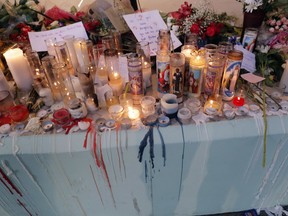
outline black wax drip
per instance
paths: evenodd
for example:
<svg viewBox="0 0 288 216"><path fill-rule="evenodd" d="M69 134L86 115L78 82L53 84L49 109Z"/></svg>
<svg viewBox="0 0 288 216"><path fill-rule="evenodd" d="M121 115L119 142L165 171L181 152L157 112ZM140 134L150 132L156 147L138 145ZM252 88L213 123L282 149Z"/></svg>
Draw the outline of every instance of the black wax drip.
<svg viewBox="0 0 288 216"><path fill-rule="evenodd" d="M166 148L163 136L160 130L158 124L157 126L157 130L159 134L161 142L162 150L162 156L164 161L163 162L163 166L167 165L166 164Z"/></svg>
<svg viewBox="0 0 288 216"><path fill-rule="evenodd" d="M144 150L148 143L147 141L149 136L150 128L149 130L145 135L141 142L140 143L138 154L139 162L142 162L142 158L143 156Z"/></svg>
<svg viewBox="0 0 288 216"><path fill-rule="evenodd" d="M180 179L179 188L178 201L180 198L182 184L183 172L184 161L185 145L185 140L183 127L182 123L178 118L178 117L175 118L176 120L179 124L181 128L182 134L183 145L182 152L181 170Z"/></svg>
<svg viewBox="0 0 288 216"><path fill-rule="evenodd" d="M153 131L153 127L151 126L149 130L150 132L149 131L149 136L150 152L150 157L152 165L152 168L154 168L154 156L155 158L154 151L154 140Z"/></svg>
<svg viewBox="0 0 288 216"><path fill-rule="evenodd" d="M147 184L148 174L148 169L147 162L145 159L145 181Z"/></svg>

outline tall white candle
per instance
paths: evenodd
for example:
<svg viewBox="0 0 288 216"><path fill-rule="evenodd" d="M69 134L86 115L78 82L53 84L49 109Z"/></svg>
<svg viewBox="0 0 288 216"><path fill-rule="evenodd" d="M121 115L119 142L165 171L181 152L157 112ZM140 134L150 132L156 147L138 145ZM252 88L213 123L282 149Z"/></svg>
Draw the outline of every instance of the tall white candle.
<svg viewBox="0 0 288 216"><path fill-rule="evenodd" d="M147 62L144 62L142 66L143 78L143 79L145 83L146 88L152 86L152 78L151 74L152 76L151 64Z"/></svg>
<svg viewBox="0 0 288 216"><path fill-rule="evenodd" d="M32 86L33 80L32 76L30 72L28 62L26 58L24 57L23 52L20 48L16 48L14 49L10 49L3 54L6 60L7 64L14 79L18 88L25 91L30 90Z"/></svg>

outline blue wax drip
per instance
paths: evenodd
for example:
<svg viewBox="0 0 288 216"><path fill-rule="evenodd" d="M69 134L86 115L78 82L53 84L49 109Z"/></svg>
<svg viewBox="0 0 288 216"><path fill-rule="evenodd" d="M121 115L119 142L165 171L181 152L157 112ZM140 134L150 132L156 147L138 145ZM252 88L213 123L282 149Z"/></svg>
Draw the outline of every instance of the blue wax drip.
<svg viewBox="0 0 288 216"><path fill-rule="evenodd" d="M166 162L166 148L163 136L159 128L159 125L157 125L157 130L159 134L161 142L162 150L162 156L164 161L163 162L164 164L163 165L165 168Z"/></svg>

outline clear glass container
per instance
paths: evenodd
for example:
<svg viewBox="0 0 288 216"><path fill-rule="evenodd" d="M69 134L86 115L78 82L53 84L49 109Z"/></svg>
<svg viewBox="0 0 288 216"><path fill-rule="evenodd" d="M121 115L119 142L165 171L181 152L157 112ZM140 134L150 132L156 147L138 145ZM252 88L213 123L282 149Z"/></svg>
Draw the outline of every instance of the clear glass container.
<svg viewBox="0 0 288 216"><path fill-rule="evenodd" d="M53 72L57 82L58 87L60 87L61 93L63 97L63 100L66 106L69 107L68 104L69 106L70 101L73 101L76 97L76 96L71 79L70 75L65 64L66 63L61 62L52 65L53 69Z"/></svg>
<svg viewBox="0 0 288 216"><path fill-rule="evenodd" d="M85 68L88 65L94 66L95 64L93 53L93 44L91 40L84 40L86 41L81 41L80 44L82 56L84 62Z"/></svg>
<svg viewBox="0 0 288 216"><path fill-rule="evenodd" d="M178 104L179 103L183 101L184 85L184 81L185 61L185 55L181 53L172 53L170 56L170 93L177 95Z"/></svg>
<svg viewBox="0 0 288 216"><path fill-rule="evenodd" d="M76 52L74 46L74 44L75 36L71 35L67 35L63 37L64 42L65 41L68 48L72 64L75 71L78 71L79 69L79 65Z"/></svg>
<svg viewBox="0 0 288 216"><path fill-rule="evenodd" d="M145 41L141 41L136 44L136 53L140 54L142 59L142 66L143 76L145 88L151 87L152 85L152 73L151 64L150 51L150 47L149 42Z"/></svg>
<svg viewBox="0 0 288 216"><path fill-rule="evenodd" d="M139 105L140 103L141 98L144 96L144 92L142 66L142 60L140 55L135 53L132 54L127 57L128 63L128 68L130 87L130 93L132 94L133 102L134 104Z"/></svg>
<svg viewBox="0 0 288 216"><path fill-rule="evenodd" d="M167 51L157 51L156 60L156 64L157 82L157 88L158 96L160 99L163 95L164 94L169 93L170 89L170 82L169 78L170 68L170 52L166 50Z"/></svg>
<svg viewBox="0 0 288 216"><path fill-rule="evenodd" d="M58 101L58 102L62 100L63 98L61 92L62 84L61 80L58 80L57 76L54 74L53 69L53 65L57 63L56 60L55 56L51 55L50 55L43 57L41 60L45 75L47 79L51 90L54 98L54 100Z"/></svg>
<svg viewBox="0 0 288 216"><path fill-rule="evenodd" d="M119 72L119 60L118 53L116 49L106 49L104 52L106 68L108 73L109 79L110 79L111 74L114 72Z"/></svg>
<svg viewBox="0 0 288 216"><path fill-rule="evenodd" d="M169 29L160 29L159 32L157 40L158 48L157 50L163 51L167 51L174 50L170 47L172 46L171 39L171 34Z"/></svg>
<svg viewBox="0 0 288 216"><path fill-rule="evenodd" d="M75 75L75 73L70 56L70 54L67 46L65 41L60 41L55 43L55 48L58 60L58 62L61 62L66 64L66 67L70 74L71 75Z"/></svg>

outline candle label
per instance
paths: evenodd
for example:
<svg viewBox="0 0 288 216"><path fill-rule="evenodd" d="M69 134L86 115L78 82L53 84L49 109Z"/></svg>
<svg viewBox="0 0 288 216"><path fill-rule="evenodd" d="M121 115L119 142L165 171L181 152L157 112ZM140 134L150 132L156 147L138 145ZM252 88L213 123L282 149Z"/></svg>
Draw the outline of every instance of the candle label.
<svg viewBox="0 0 288 216"><path fill-rule="evenodd" d="M157 71L158 81L158 85L157 90L158 88L158 92L163 93L169 93L170 88L169 81L170 66L169 62L161 62L157 61Z"/></svg>
<svg viewBox="0 0 288 216"><path fill-rule="evenodd" d="M215 71L207 70L205 78L205 88L204 90L205 94L210 95L212 95L214 91L214 86L216 79L217 73Z"/></svg>
<svg viewBox="0 0 288 216"><path fill-rule="evenodd" d="M184 72L184 64L183 67L173 67L171 66L171 85L171 93L177 95L178 98L183 96L183 90L184 78L183 80Z"/></svg>
<svg viewBox="0 0 288 216"><path fill-rule="evenodd" d="M190 65L188 76L188 92L192 94L200 94L201 92L201 84L202 68L192 67Z"/></svg>
<svg viewBox="0 0 288 216"><path fill-rule="evenodd" d="M223 100L231 100L234 96L234 92L235 86L237 81L241 66L241 62L243 61L236 61L231 59L227 59L226 64L226 65L223 77L222 84L221 89L222 87L222 92Z"/></svg>
<svg viewBox="0 0 288 216"><path fill-rule="evenodd" d="M143 84L143 80L142 67L140 67L140 70L131 72L131 71L129 72L130 88L130 92L134 95L139 95L144 94Z"/></svg>

